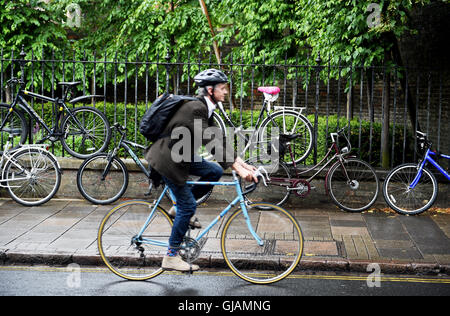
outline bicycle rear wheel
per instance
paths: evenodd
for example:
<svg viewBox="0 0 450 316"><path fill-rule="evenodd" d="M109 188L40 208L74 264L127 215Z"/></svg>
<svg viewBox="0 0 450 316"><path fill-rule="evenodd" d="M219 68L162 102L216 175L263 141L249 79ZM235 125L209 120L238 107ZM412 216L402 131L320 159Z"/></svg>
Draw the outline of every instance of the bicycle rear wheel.
<svg viewBox="0 0 450 316"><path fill-rule="evenodd" d="M303 236L299 225L293 215L281 207L265 203L258 203L247 207L249 219L256 233L264 242L260 246L249 230L243 210L240 209L233 213L226 222L221 237L221 244L222 252L227 264L234 273L245 281L256 284L267 284L277 282L288 276L297 266L301 258L303 250Z"/></svg>
<svg viewBox="0 0 450 316"><path fill-rule="evenodd" d="M155 210L153 214L149 217L153 207L152 203L136 200L122 203L114 208L105 216L100 225L98 232L98 248L102 259L109 269L115 274L123 278L130 280L146 280L157 276L163 272L161 268L162 259L167 250L167 246L161 245L168 242L172 228L172 221L169 216L163 209L158 206ZM139 239L137 236L146 222L149 218L149 222L142 235ZM152 245L146 240L151 240L162 243L160 245Z"/></svg>
<svg viewBox="0 0 450 316"><path fill-rule="evenodd" d="M314 136L311 124L307 118L295 111L289 110L284 111L278 111L271 114L261 123L259 135L259 141L269 147L271 144L272 137L275 137L273 128L277 128L280 136L280 150L283 149L284 153L278 158L285 161L288 165L301 162L307 158L312 149ZM272 151L268 151L268 155L271 156Z"/></svg>
<svg viewBox="0 0 450 316"><path fill-rule="evenodd" d="M327 176L327 187L329 196L338 207L346 211L353 212L361 212L367 209L373 205L378 197L379 187L379 180L373 168L367 163L359 159L351 158L345 160L341 163L339 161L332 166Z"/></svg>
<svg viewBox="0 0 450 316"><path fill-rule="evenodd" d="M81 164L77 174L77 185L80 192L84 198L94 204L99 204L103 205L113 203L119 199L125 192L128 186L129 176L126 165L121 160L116 157L110 158L108 154L101 153L87 159Z"/></svg>
<svg viewBox="0 0 450 316"><path fill-rule="evenodd" d="M71 112L72 116L68 114L63 120L61 124L61 129L64 134L61 140L64 149L71 155L77 158L85 159L101 152L105 151L109 143L111 136L111 131L109 122L105 115L97 109L90 107L80 107Z"/></svg>
<svg viewBox="0 0 450 316"><path fill-rule="evenodd" d="M262 202L273 204L280 206L284 204L288 199L290 195L290 191L287 189L291 187L291 177L289 171L284 162L280 162L269 165L250 160L245 161L248 163L256 167L264 167L268 174L269 178L266 182L267 186L262 183L258 185L254 191L245 196L246 200L251 204ZM247 182L243 179L240 179L243 192L247 186L252 185L254 182Z"/></svg>
<svg viewBox="0 0 450 316"><path fill-rule="evenodd" d="M383 195L385 200L390 207L397 212L404 215L416 215L425 211L435 202L438 192L438 186L436 178L428 169L424 168L420 179L415 188L411 189L409 187L417 175L417 164L411 163L407 163L399 166L393 169L386 178L383 185Z"/></svg>
<svg viewBox="0 0 450 316"><path fill-rule="evenodd" d="M12 149L16 149L22 144L26 143L28 127L27 122L22 112L14 108L11 113L10 108L12 107L8 104L3 104L3 102L0 106L0 146L5 144L8 140L10 135L13 135ZM1 147L0 149L0 154L3 154Z"/></svg>
<svg viewBox="0 0 450 316"><path fill-rule="evenodd" d="M27 148L20 151L13 155L12 160L7 163L4 170L3 178L6 182L10 196L17 202L26 206L36 206L41 205L49 201L57 192L60 186L61 180L61 173L57 163L50 153L40 148Z"/></svg>

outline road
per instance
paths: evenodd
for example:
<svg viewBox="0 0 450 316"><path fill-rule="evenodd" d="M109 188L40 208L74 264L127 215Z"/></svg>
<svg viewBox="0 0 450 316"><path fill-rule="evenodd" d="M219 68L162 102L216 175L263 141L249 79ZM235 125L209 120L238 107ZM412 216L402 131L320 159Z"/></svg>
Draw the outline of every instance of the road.
<svg viewBox="0 0 450 316"><path fill-rule="evenodd" d="M77 265L70 265L66 267L53 267L39 266L35 267L19 266L0 266L0 296L12 296L19 295L32 296L36 295L47 296L154 296L162 297L173 296L210 296L225 297L232 296L236 297L257 296L319 296L323 295L340 296L372 296L429 295L450 296L450 276L421 276L360 274L315 273L309 272L292 275L289 278L275 284L263 286L246 283L228 271L204 271L191 275L172 273L165 273L152 280L144 282L134 282L123 280L103 268L91 267L81 267Z"/></svg>

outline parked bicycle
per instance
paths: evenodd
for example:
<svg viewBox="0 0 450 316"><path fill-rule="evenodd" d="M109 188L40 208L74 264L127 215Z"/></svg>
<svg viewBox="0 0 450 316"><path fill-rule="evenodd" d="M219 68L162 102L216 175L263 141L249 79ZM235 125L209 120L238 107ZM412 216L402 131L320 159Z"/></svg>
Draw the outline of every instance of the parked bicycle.
<svg viewBox="0 0 450 316"><path fill-rule="evenodd" d="M27 113L31 119L37 122L48 134L36 143L40 144L48 140L52 142L60 141L65 150L72 156L82 159L89 157L106 149L111 137L108 119L102 112L93 107L85 107L71 108L65 103L67 102L73 105L79 102L97 97L105 97L95 95L78 97L68 100L73 88L77 86L81 82L63 82L57 83L64 89L64 94L62 98L52 98L25 90L26 86L24 79L24 61L20 61L22 78L12 78L5 83L14 91L17 84L20 87L11 104L0 103L0 135L1 145L9 136L11 130L16 130L20 129L20 133L15 137L14 141L13 148L17 148L19 144L26 144L28 133L28 124L24 114ZM33 108L25 100L26 96L52 103L57 114L52 126L48 126Z"/></svg>
<svg viewBox="0 0 450 316"><path fill-rule="evenodd" d="M287 201L292 191L298 196L303 198L307 196L314 187L311 185L311 181L328 166L332 165L328 170L325 177L325 191L336 205L343 210L351 212L361 212L371 207L375 202L378 196L379 188L379 180L375 171L368 163L350 155L351 149L351 144L345 133L346 128L343 128L336 133L330 133L332 142L324 158L314 166L300 172L295 163L293 165L294 176L292 176L290 171L283 161L276 161L269 165L264 165L269 174L268 187L259 187L259 190L246 198L252 203L256 202L262 195L265 200L277 205L281 205ZM347 145L341 148L338 143L338 138L343 138ZM305 179L300 177L312 172L311 176ZM256 165L261 162L249 160L249 162ZM243 183L244 188L247 185Z"/></svg>
<svg viewBox="0 0 450 316"><path fill-rule="evenodd" d="M180 254L184 260L190 263L196 260L200 255L202 248L211 236L208 232L223 219L230 210L239 203L240 207L224 223L220 241L221 249L226 263L233 272L242 279L255 284L265 284L277 282L286 277L297 267L303 253L303 236L299 225L293 215L281 207L264 203L247 206L243 197L256 187L256 183L246 192L242 192L237 174L233 170L233 182L187 182L194 185L216 185L231 186L235 188L237 196L207 227L194 238L190 236L190 229L181 245ZM168 190L167 186L156 201L152 202L135 200L122 203L111 210L103 219L98 230L98 246L101 257L109 269L118 276L131 280L145 280L156 277L163 272L161 268L162 259L167 249L173 223L171 217L159 204ZM261 205L265 210L261 210L256 207ZM262 178L260 173L260 182L265 182Z"/></svg>
<svg viewBox="0 0 450 316"><path fill-rule="evenodd" d="M397 166L387 175L383 185L383 195L387 203L392 209L401 214L408 215L417 215L429 209L435 203L438 193L438 183L435 176L427 167L430 163L434 167L450 181L450 175L436 160L441 158L450 159L450 156L432 150L432 143L427 138L427 134L416 130L416 136L419 148L423 154L418 163L408 163Z"/></svg>
<svg viewBox="0 0 450 316"><path fill-rule="evenodd" d="M150 179L150 172L137 156L135 151L140 150L145 151L146 147L130 141L126 139L126 127L122 126L116 122L112 127L120 137L113 150L108 153L99 153L87 159L81 164L77 174L77 184L79 191L85 199L94 204L110 204L115 202L122 197L127 189L129 181L129 172L127 166L118 155L120 148L123 148L130 156L136 165L142 172L148 180L149 184L149 192L145 195L150 195L150 191L152 183ZM211 191L204 196L197 200L197 204L203 203L207 200L211 193Z"/></svg>
<svg viewBox="0 0 450 316"><path fill-rule="evenodd" d="M255 125L255 129L251 131L250 137L242 133L241 129L234 124L224 109L220 102L219 107L220 114L213 112L213 118L217 125L224 131L226 131L226 124L235 129L236 134L244 140L246 145L238 155L245 157L244 153L250 148L259 149L263 149L266 154L272 150L272 138L275 134L279 135L280 144L283 148L280 158L284 160L289 166L295 163L299 163L307 158L312 149L313 141L313 131L312 126L307 117L302 114L304 107L294 107L274 106L274 112L272 112L271 104L279 98L280 87L259 87L258 91L262 92L264 96L264 100L261 108L260 113ZM222 119L221 114L226 122ZM279 150L276 147L275 151Z"/></svg>
<svg viewBox="0 0 450 316"><path fill-rule="evenodd" d="M11 150L14 134L13 131L4 147L4 150L0 160L1 173L0 178L0 186L7 189L11 197L17 202L26 206L36 206L41 205L49 201L57 192L60 186L61 180L61 169L55 157L46 149L46 145L26 145L15 150Z"/></svg>

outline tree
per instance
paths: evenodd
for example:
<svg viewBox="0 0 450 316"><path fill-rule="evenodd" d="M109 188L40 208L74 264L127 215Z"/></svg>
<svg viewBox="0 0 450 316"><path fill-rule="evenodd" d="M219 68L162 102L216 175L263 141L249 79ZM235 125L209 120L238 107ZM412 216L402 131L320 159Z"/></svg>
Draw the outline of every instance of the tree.
<svg viewBox="0 0 450 316"><path fill-rule="evenodd" d="M41 0L0 0L0 23L1 27L0 38L0 47L7 47L9 51L4 51L4 59L11 57L11 50L16 51L16 58L23 44L27 53L27 58L31 58L31 51L33 51L35 56L40 57L42 54L42 50L47 50L60 49L67 44L66 32L62 24L64 17L63 11L57 9L51 5L46 3Z"/></svg>

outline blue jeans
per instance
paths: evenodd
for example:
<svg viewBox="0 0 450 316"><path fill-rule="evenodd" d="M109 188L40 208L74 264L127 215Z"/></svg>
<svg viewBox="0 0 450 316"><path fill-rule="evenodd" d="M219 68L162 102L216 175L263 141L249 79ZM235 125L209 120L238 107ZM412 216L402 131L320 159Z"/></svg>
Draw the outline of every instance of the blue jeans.
<svg viewBox="0 0 450 316"><path fill-rule="evenodd" d="M167 178L163 176L163 179L174 195L176 200L177 212L173 225L171 235L169 239L170 248L179 248L188 229L190 218L196 213L196 200L206 194L214 186L202 185L194 185L194 186L186 184L181 186L175 184ZM189 174L201 177L197 181L219 181L223 174L223 170L221 166L215 163L206 161L203 158L201 162L192 162L190 166Z"/></svg>

